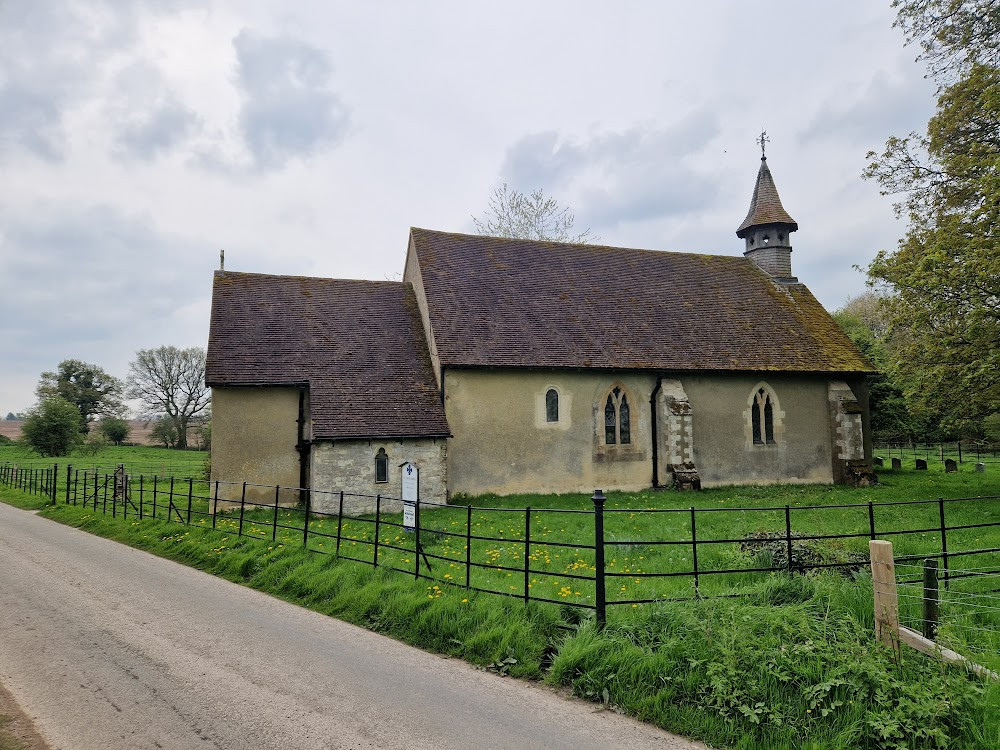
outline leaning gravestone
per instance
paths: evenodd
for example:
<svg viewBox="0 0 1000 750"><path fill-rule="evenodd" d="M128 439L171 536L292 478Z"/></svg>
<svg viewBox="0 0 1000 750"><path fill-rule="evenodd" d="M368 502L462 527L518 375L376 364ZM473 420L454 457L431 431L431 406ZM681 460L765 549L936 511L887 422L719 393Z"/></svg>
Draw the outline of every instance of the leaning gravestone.
<svg viewBox="0 0 1000 750"><path fill-rule="evenodd" d="M981 473L985 473L986 468L985 463L981 462L980 462L978 463L977 463L975 468L976 472Z"/></svg>
<svg viewBox="0 0 1000 750"><path fill-rule="evenodd" d="M915 459L915 466L916 470L927 470L927 461L924 459Z"/></svg>
<svg viewBox="0 0 1000 750"><path fill-rule="evenodd" d="M873 459L873 463L875 467L880 468L884 467L884 462L883 458L879 457L874 457Z"/></svg>
<svg viewBox="0 0 1000 750"><path fill-rule="evenodd" d="M902 463L900 458L892 457L891 462L892 470L896 471L897 470L901 470Z"/></svg>
<svg viewBox="0 0 1000 750"><path fill-rule="evenodd" d="M950 458L945 460L945 473L955 473L958 471L958 467L956 461Z"/></svg>

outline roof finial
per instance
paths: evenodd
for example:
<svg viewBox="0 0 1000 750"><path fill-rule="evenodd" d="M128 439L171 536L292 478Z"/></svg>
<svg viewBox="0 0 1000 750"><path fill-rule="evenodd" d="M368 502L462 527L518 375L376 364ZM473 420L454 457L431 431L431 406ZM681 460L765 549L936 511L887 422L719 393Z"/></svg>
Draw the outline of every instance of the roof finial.
<svg viewBox="0 0 1000 750"><path fill-rule="evenodd" d="M220 249L220 271L224 271L225 265L224 267L225 261L225 253L224 249Z"/></svg>
<svg viewBox="0 0 1000 750"><path fill-rule="evenodd" d="M756 143L761 146L762 154L761 159L762 161L766 160L765 149L766 143L771 140L767 137L766 131L762 129L761 135L756 139Z"/></svg>

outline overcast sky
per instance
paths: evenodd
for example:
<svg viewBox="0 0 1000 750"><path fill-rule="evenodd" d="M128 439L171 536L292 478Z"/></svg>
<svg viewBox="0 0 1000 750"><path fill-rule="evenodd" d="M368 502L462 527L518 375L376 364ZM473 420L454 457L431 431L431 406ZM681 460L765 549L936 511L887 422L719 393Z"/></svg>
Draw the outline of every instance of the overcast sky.
<svg viewBox="0 0 1000 750"><path fill-rule="evenodd" d="M227 270L366 279L396 278L402 270L409 226L468 233L501 182L527 192L539 187L575 212L577 222L608 245L738 255L744 246L734 235L748 208L760 155L755 139L766 128L769 163L785 207L801 227L793 238L793 270L831 311L865 289L861 271L879 249L893 248L904 228L875 184L861 180L867 150L880 149L889 135L923 129L934 107L933 88L893 23L889 0L735 2L677 1L332 2L283 0L0 0L0 415L30 407L39 375L67 358L83 359L123 378L136 350L164 345L206 346L212 275L224 247Z"/></svg>

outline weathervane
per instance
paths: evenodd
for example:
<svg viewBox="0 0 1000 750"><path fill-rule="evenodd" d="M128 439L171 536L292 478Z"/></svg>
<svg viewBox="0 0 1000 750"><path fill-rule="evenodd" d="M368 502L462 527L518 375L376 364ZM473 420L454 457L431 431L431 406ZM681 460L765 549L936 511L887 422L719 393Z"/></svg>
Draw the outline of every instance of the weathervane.
<svg viewBox="0 0 1000 750"><path fill-rule="evenodd" d="M766 160L765 149L766 143L770 141L766 134L766 131L762 129L761 135L756 139L756 143L761 146L762 154L762 160Z"/></svg>

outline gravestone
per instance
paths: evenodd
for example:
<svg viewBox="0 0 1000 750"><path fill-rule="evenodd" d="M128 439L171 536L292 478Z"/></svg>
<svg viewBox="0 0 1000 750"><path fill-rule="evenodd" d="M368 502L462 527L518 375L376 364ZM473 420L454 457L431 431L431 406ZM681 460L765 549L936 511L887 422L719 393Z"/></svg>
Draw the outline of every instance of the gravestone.
<svg viewBox="0 0 1000 750"><path fill-rule="evenodd" d="M883 458L879 457L874 457L873 462L874 466L878 468L884 468L884 462Z"/></svg>
<svg viewBox="0 0 1000 750"><path fill-rule="evenodd" d="M985 463L981 462L980 462L978 463L977 463L975 468L976 472L981 473L985 473L986 468Z"/></svg>
<svg viewBox="0 0 1000 750"><path fill-rule="evenodd" d="M958 470L957 462L953 459L949 458L945 460L945 473L956 473Z"/></svg>
<svg viewBox="0 0 1000 750"><path fill-rule="evenodd" d="M916 470L927 470L927 462L925 459L921 459L917 458L919 459L915 459L915 466Z"/></svg>
<svg viewBox="0 0 1000 750"><path fill-rule="evenodd" d="M892 470L896 471L897 470L901 470L901 459L896 457L892 457L891 462Z"/></svg>

